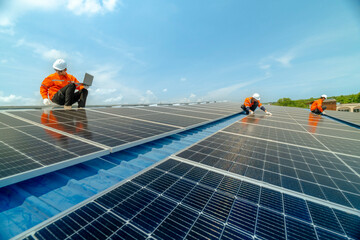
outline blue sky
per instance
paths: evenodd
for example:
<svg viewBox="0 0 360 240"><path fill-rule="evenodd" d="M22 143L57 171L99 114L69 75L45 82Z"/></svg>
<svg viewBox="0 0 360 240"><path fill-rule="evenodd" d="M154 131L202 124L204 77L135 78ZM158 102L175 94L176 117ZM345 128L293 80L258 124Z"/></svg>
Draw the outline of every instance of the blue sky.
<svg viewBox="0 0 360 240"><path fill-rule="evenodd" d="M242 0L145 0L9 0L0 2L0 105L39 105L42 101L39 90L42 80L53 72L52 64L59 56L68 62L68 72L82 82L85 71L95 75L94 84L90 89L89 104L99 104L181 102L212 100L224 100L240 102L255 92L261 93L263 103L285 97L295 99L317 97L324 93L328 95L344 95L360 92L360 1L340 0L269 1L265 0L248 1Z"/></svg>

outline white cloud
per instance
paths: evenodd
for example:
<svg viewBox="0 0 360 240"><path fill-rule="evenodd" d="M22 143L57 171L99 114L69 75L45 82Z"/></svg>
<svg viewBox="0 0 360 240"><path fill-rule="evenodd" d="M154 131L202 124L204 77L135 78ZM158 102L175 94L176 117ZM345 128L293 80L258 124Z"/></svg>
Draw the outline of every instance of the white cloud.
<svg viewBox="0 0 360 240"><path fill-rule="evenodd" d="M1 59L0 62L2 64L4 64L8 62L8 60L6 59Z"/></svg>
<svg viewBox="0 0 360 240"><path fill-rule="evenodd" d="M0 106L6 106L31 105L35 105L36 103L36 99L21 97L23 96L19 96L12 94L11 94L7 96L0 92Z"/></svg>
<svg viewBox="0 0 360 240"><path fill-rule="evenodd" d="M264 65L260 64L260 68L266 70L271 68L271 65L269 64Z"/></svg>
<svg viewBox="0 0 360 240"><path fill-rule="evenodd" d="M45 0L13 0L11 1L0 1L0 33L10 34L14 34L14 27L18 18L30 11L54 11L60 9L66 9L70 11L76 15L81 15L85 14L90 15L99 14L103 14L114 11L117 4L122 5L121 0Z"/></svg>
<svg viewBox="0 0 360 240"><path fill-rule="evenodd" d="M120 104L123 99L123 96L121 95L116 96L118 97L109 98L104 100L104 103L113 104Z"/></svg>
<svg viewBox="0 0 360 240"><path fill-rule="evenodd" d="M114 93L118 90L117 89L111 88L98 88L91 92L93 94L102 95L106 95ZM91 88L90 90L92 90Z"/></svg>
<svg viewBox="0 0 360 240"><path fill-rule="evenodd" d="M158 98L156 96L151 90L147 90L145 94L146 95L141 96L140 99L140 103L154 103L156 102Z"/></svg>
<svg viewBox="0 0 360 240"><path fill-rule="evenodd" d="M278 62L282 65L282 66L287 67L291 66L290 61L294 59L294 56L290 55L283 55L283 56L276 58L273 59Z"/></svg>
<svg viewBox="0 0 360 240"><path fill-rule="evenodd" d="M179 79L181 80L179 81L184 82L188 80L184 77L183 77Z"/></svg>
<svg viewBox="0 0 360 240"><path fill-rule="evenodd" d="M46 60L54 60L58 58L64 58L66 59L68 55L67 53L59 50L54 49L50 49L47 47L41 44L32 42L29 42L24 39L19 39L15 45L15 47L25 47L29 48L35 53L39 55Z"/></svg>
<svg viewBox="0 0 360 240"><path fill-rule="evenodd" d="M166 92L168 91L168 90L166 88L161 91Z"/></svg>

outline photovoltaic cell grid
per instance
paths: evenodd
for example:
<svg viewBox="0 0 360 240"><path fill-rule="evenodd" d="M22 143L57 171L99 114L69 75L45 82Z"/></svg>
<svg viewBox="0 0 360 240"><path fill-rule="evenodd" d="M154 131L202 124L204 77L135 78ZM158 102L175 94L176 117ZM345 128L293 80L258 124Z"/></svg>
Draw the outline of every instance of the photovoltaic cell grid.
<svg viewBox="0 0 360 240"><path fill-rule="evenodd" d="M294 191L360 210L360 178L352 171L347 167L332 153L300 147L241 136L234 135L223 132L219 132L176 155L182 158L226 171ZM360 158L351 158L354 164Z"/></svg>
<svg viewBox="0 0 360 240"><path fill-rule="evenodd" d="M7 126L7 128L0 128L0 174L1 186L3 181L7 181L8 177L27 172L32 170L39 169L67 160L75 160L81 157L101 153L104 155L109 152L103 149L69 137L47 130L45 130L49 133L45 133L44 129L36 126L26 126L19 128L12 128ZM0 121L5 120L3 119L9 120L7 116L0 115ZM21 123L15 120L14 123Z"/></svg>
<svg viewBox="0 0 360 240"><path fill-rule="evenodd" d="M39 111L14 112L15 115L55 129L89 140L111 147L122 145L131 142L158 135L176 130L181 128L166 126L155 123L146 122L108 115L84 110L60 111L52 111L48 114L45 114ZM56 119L60 119L59 123Z"/></svg>
<svg viewBox="0 0 360 240"><path fill-rule="evenodd" d="M351 112L333 111L326 111L326 115L337 118L350 123L355 124L358 126L360 126L360 117L358 112Z"/></svg>
<svg viewBox="0 0 360 240"><path fill-rule="evenodd" d="M284 193L276 191L185 163L170 159L112 190L96 198L92 201L56 219L42 228L36 230L26 237L30 240L33 236L39 239L178 239L252 239L312 239L328 239L332 237L336 239L357 239L360 233L359 227L360 217L355 215L331 208Z"/></svg>
<svg viewBox="0 0 360 240"><path fill-rule="evenodd" d="M91 156L96 157L107 154L112 150L117 150L152 140L158 137L171 134L175 131L180 131L199 123L204 124L215 119L213 115L208 114L209 119L166 114L166 118L159 117L159 112L137 108L118 108L112 111L126 114L110 114L96 110L90 110L80 109L76 110L12 111L0 113L0 150L0 186L5 186L12 183L23 180L54 170L84 161L89 160ZM225 113L216 114L218 119L223 118L236 113L238 109L232 104L207 104L202 107L203 111L187 111L186 114L192 113L196 115L203 113L206 115L207 107L211 106L209 112L219 108L231 109ZM158 122L151 122L131 117L131 115L158 116ZM169 125L168 118L173 124L176 117L179 126ZM156 109L156 107L148 107L145 109ZM171 110L177 107L167 107Z"/></svg>

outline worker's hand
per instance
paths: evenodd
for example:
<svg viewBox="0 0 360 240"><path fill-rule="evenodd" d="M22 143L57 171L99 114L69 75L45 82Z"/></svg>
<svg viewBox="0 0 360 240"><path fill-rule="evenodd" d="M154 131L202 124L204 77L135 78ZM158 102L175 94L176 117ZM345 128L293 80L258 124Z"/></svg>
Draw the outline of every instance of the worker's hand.
<svg viewBox="0 0 360 240"><path fill-rule="evenodd" d="M322 114L326 114L325 110L324 112L323 110Z"/></svg>
<svg viewBox="0 0 360 240"><path fill-rule="evenodd" d="M254 111L251 111L251 109L249 114L252 115L254 114Z"/></svg>
<svg viewBox="0 0 360 240"><path fill-rule="evenodd" d="M273 114L271 112L267 111L266 114L267 115L271 116Z"/></svg>
<svg viewBox="0 0 360 240"><path fill-rule="evenodd" d="M43 104L46 105L50 105L51 103L51 101L50 100L46 98L47 99L43 99Z"/></svg>

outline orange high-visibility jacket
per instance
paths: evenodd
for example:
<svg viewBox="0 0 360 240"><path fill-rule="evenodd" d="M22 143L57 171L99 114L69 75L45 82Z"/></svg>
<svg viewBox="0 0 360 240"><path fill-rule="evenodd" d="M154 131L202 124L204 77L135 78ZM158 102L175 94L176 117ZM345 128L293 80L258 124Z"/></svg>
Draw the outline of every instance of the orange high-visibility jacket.
<svg viewBox="0 0 360 240"><path fill-rule="evenodd" d="M244 103L245 107L249 107L253 106L253 105L255 101L253 102L251 102L251 99L253 98L249 97L245 99ZM260 102L260 101L257 102L259 103L258 106L260 109L262 105Z"/></svg>
<svg viewBox="0 0 360 240"><path fill-rule="evenodd" d="M71 83L79 83L79 82L75 77L71 75L66 73L66 75L62 76L57 73L53 73L44 79L40 87L40 93L43 99L47 98L52 99L55 94L62 88ZM82 85L78 84L77 85L76 90L80 90L84 88Z"/></svg>
<svg viewBox="0 0 360 240"><path fill-rule="evenodd" d="M322 104L324 100L325 99L320 98L320 99L314 101L311 106L310 109L312 111L317 110L315 109L319 109L320 112L323 112L322 105Z"/></svg>

